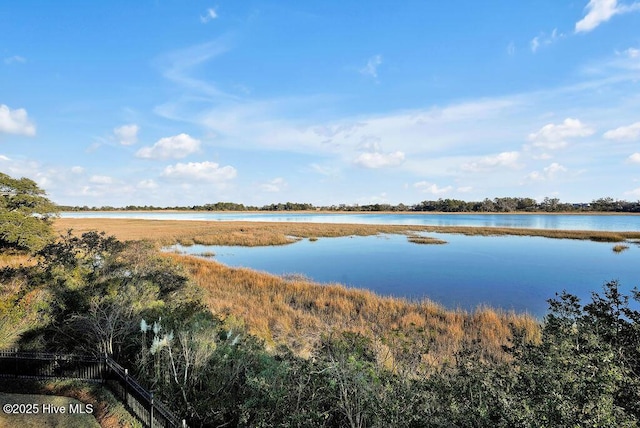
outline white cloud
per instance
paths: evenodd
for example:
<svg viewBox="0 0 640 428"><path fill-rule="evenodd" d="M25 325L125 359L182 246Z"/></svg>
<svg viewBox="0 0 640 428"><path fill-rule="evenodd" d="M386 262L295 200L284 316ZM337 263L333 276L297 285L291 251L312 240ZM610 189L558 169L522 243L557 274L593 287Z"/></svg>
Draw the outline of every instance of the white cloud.
<svg viewBox="0 0 640 428"><path fill-rule="evenodd" d="M18 55L15 55L10 57L4 58L4 63L8 65L18 63L24 63L26 62L26 58L23 57Z"/></svg>
<svg viewBox="0 0 640 428"><path fill-rule="evenodd" d="M154 180L150 179L145 179L147 180L142 180L138 182L137 187L141 189L154 189L158 187L157 183Z"/></svg>
<svg viewBox="0 0 640 428"><path fill-rule="evenodd" d="M568 170L563 166L559 164L554 162L548 166L543 169L544 172L548 178L552 178L556 176L558 173L565 172Z"/></svg>
<svg viewBox="0 0 640 428"><path fill-rule="evenodd" d="M19 134L29 136L34 136L36 133L35 125L29 120L27 112L25 109L18 109L12 110L6 105L0 103L0 133Z"/></svg>
<svg viewBox="0 0 640 428"><path fill-rule="evenodd" d="M113 132L120 144L125 145L134 145L137 141L137 137L139 130L139 126L136 124L127 124L129 125L124 125L117 128L114 128Z"/></svg>
<svg viewBox="0 0 640 428"><path fill-rule="evenodd" d="M463 171L480 172L490 171L500 167L515 168L519 168L520 166L517 162L520 156L519 152L513 151L509 152L503 152L493 156L486 156L477 161L466 163L460 166Z"/></svg>
<svg viewBox="0 0 640 428"><path fill-rule="evenodd" d="M206 161L202 162L179 163L167 166L163 171L162 176L169 178L193 180L220 183L230 180L236 177L237 173L236 169L231 166L220 167L218 163Z"/></svg>
<svg viewBox="0 0 640 428"><path fill-rule="evenodd" d="M89 182L95 184L112 184L114 181L112 177L108 176L96 175L94 175L90 177Z"/></svg>
<svg viewBox="0 0 640 428"><path fill-rule="evenodd" d="M472 191L473 189L473 187L471 186L461 186L463 187L458 187L456 190L461 193L467 193Z"/></svg>
<svg viewBox="0 0 640 428"><path fill-rule="evenodd" d="M214 8L209 8L204 16L200 16L200 21L205 24L214 19L218 18L218 14Z"/></svg>
<svg viewBox="0 0 640 428"><path fill-rule="evenodd" d="M84 172L85 170L86 169L80 166L75 166L71 168L71 172L75 174L80 174Z"/></svg>
<svg viewBox="0 0 640 428"><path fill-rule="evenodd" d="M531 50L535 53L541 47L550 45L554 43L559 39L565 37L564 33L560 33L555 29L548 35L544 34L546 33L541 33L540 35L533 38L530 43Z"/></svg>
<svg viewBox="0 0 640 428"><path fill-rule="evenodd" d="M187 134L183 133L175 136L163 138L157 141L153 146L141 148L136 154L137 157L151 159L177 159L185 157L200 150L200 140L195 139Z"/></svg>
<svg viewBox="0 0 640 428"><path fill-rule="evenodd" d="M206 43L193 46L189 48L172 52L158 59L160 65L163 69L163 76L185 88L193 90L198 96L207 95L236 100L237 98L226 93L218 89L215 84L205 81L200 78L194 77L191 72L196 67L204 63L221 55L229 50L229 37L221 37L217 39Z"/></svg>
<svg viewBox="0 0 640 428"><path fill-rule="evenodd" d="M330 177L338 175L339 171L339 169L335 167L331 166L317 164L313 162L310 166L313 171L317 173L325 176Z"/></svg>
<svg viewBox="0 0 640 428"><path fill-rule="evenodd" d="M640 198L640 188L638 188L625 192L625 195L627 195L635 197Z"/></svg>
<svg viewBox="0 0 640 428"><path fill-rule="evenodd" d="M531 41L530 44L532 52L536 52L539 49L540 45L539 36L535 36Z"/></svg>
<svg viewBox="0 0 640 428"><path fill-rule="evenodd" d="M452 190L452 186L446 186L442 188L439 187L435 184L425 181L421 181L413 184L413 187L425 193L435 194L434 195L447 193Z"/></svg>
<svg viewBox="0 0 640 428"><path fill-rule="evenodd" d="M261 190L272 193L279 192L282 190L287 186L287 182L282 178L278 177L266 183L261 184L260 187Z"/></svg>
<svg viewBox="0 0 640 428"><path fill-rule="evenodd" d="M0 155L0 161L10 161L10 158L4 155Z"/></svg>
<svg viewBox="0 0 640 428"><path fill-rule="evenodd" d="M638 10L640 10L640 3L636 2L629 5L618 5L617 0L590 0L586 7L587 13L582 19L575 24L575 33L591 31L601 24L608 21L615 15L619 15Z"/></svg>
<svg viewBox="0 0 640 428"><path fill-rule="evenodd" d="M367 168L375 169L377 168L392 167L400 165L405 160L405 155L402 151L397 151L392 153L368 152L362 153L354 160L354 164Z"/></svg>
<svg viewBox="0 0 640 428"><path fill-rule="evenodd" d="M371 78L377 79L378 75L378 70L377 72L378 67L382 64L382 55L375 55L369 59L366 65L358 71L363 75L373 77Z"/></svg>
<svg viewBox="0 0 640 428"><path fill-rule="evenodd" d="M632 154L628 157L628 161L634 163L639 163L640 165L640 153L637 152Z"/></svg>
<svg viewBox="0 0 640 428"><path fill-rule="evenodd" d="M621 140L634 141L640 138L640 122L636 122L628 126L624 126L608 131L603 134L604 138L612 140Z"/></svg>
<svg viewBox="0 0 640 428"><path fill-rule="evenodd" d="M567 139L573 138L584 137L592 135L595 131L582 123L577 119L566 118L562 124L548 124L544 126L537 132L529 134L528 139L532 142L532 146L552 150L564 147L568 144Z"/></svg>
<svg viewBox="0 0 640 428"><path fill-rule="evenodd" d="M633 48L629 48L623 52L624 55L631 59L640 58L640 49Z"/></svg>
<svg viewBox="0 0 640 428"><path fill-rule="evenodd" d="M542 172L534 171L527 175L527 179L534 181L552 180L559 174L567 171L567 168L562 165L555 162L544 168Z"/></svg>

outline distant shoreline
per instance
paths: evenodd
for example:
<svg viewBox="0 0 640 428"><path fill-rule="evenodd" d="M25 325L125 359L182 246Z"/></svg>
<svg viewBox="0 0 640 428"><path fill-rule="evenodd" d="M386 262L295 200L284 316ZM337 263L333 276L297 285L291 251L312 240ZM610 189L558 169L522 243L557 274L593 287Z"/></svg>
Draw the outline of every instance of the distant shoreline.
<svg viewBox="0 0 640 428"><path fill-rule="evenodd" d="M243 214L247 215L272 214L286 214L290 215L301 214L324 214L347 215L452 215L551 215L565 215L586 216L590 215L597 216L640 216L640 212L636 213L630 212L610 212L600 211L578 212L573 211L551 212L541 211L537 212L533 211L491 212L462 212L458 211L454 212L436 211L344 211L322 210L277 211L255 211L251 210L239 211L226 210L220 211L210 210L133 210L116 209L112 210L91 210L61 211L61 213L170 213L200 213L223 214Z"/></svg>

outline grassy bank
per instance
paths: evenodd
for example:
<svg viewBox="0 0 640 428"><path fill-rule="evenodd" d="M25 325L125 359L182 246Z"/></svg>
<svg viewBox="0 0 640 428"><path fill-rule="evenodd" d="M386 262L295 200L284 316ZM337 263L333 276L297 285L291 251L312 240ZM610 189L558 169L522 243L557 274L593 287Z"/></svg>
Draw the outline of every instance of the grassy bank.
<svg viewBox="0 0 640 428"><path fill-rule="evenodd" d="M300 355L307 356L323 334L333 331L348 331L360 333L375 340L378 361L387 367L422 372L429 371L451 363L455 355L463 346L481 342L485 358L501 360L506 357L502 350L502 345L508 344L511 337L510 324L524 332L527 341L539 341L540 327L534 317L479 307L474 313L447 310L435 303L427 300L417 302L381 296L366 290L349 288L339 285L321 285L299 278L287 279L261 272L240 268L231 268L218 263L184 255L168 254L167 256L186 267L191 277L202 291L203 300L213 313L225 317L233 317L245 323L249 331L265 340L272 349L283 343Z"/></svg>
<svg viewBox="0 0 640 428"><path fill-rule="evenodd" d="M199 244L208 245L233 245L250 246L283 245L294 242L300 238L316 238L350 236L368 236L383 233L412 235L418 232L447 233L470 235L491 236L511 235L516 236L535 236L559 239L570 239L589 240L601 242L623 242L629 239L640 239L640 232L617 232L554 230L486 227L381 225L312 223L256 222L229 222L127 219L73 219L65 218L55 220L55 227L58 233L65 233L69 228L78 234L92 230L104 231L109 235L114 235L121 240L135 240L146 239L155 241L162 245L168 245L178 243L185 245Z"/></svg>

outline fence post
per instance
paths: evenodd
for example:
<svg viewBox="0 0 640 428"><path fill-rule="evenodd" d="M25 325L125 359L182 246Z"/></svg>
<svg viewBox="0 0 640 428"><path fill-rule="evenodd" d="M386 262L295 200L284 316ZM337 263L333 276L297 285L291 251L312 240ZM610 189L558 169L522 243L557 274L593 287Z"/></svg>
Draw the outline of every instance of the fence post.
<svg viewBox="0 0 640 428"><path fill-rule="evenodd" d="M128 394L128 386L129 382L128 369L126 368L124 369L125 375L125 379L124 398L126 407L129 407Z"/></svg>
<svg viewBox="0 0 640 428"><path fill-rule="evenodd" d="M182 427L185 428L187 427L186 422L186 420L184 419L182 419Z"/></svg>
<svg viewBox="0 0 640 428"><path fill-rule="evenodd" d="M154 426L154 397L153 392L150 393L151 399L150 420L150 427L153 428Z"/></svg>

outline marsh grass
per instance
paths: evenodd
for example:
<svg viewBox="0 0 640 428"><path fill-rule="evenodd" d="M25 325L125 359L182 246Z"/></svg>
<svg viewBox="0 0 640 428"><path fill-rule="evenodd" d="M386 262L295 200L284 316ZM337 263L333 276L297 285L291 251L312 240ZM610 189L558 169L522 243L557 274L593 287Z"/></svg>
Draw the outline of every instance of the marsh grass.
<svg viewBox="0 0 640 428"><path fill-rule="evenodd" d="M624 251L629 249L629 246L627 245L623 245L620 244L613 246L612 251L616 253L620 253Z"/></svg>
<svg viewBox="0 0 640 428"><path fill-rule="evenodd" d="M281 277L244 268L231 268L216 262L183 255L165 254L170 258L183 265L202 292L203 301L213 313L223 318L233 316L244 320L249 331L264 340L268 347L275 349L278 344L286 344L298 355L308 357L323 334L335 331L348 331L361 333L374 341L379 363L397 370L408 369L413 372L430 372L452 363L456 354L464 345L481 341L483 358L495 360L509 359L501 347L510 343L512 326L524 332L526 340L534 342L540 339L540 324L529 315L484 308L471 312L459 310L448 310L429 300L416 301L380 296L368 290L348 288L338 284L322 285L294 276Z"/></svg>
<svg viewBox="0 0 640 428"><path fill-rule="evenodd" d="M109 235L114 235L121 240L152 240L161 245L183 244L258 246L285 245L303 239L352 236L369 236L379 234L398 234L413 235L417 232L426 232L489 236L535 236L559 239L569 239L590 240L600 242L623 242L629 239L640 239L640 232L573 231L567 230L527 229L487 227L386 225L264 222L226 222L169 220L113 219L75 219L65 218L55 220L55 228L61 235L71 228L77 234L93 230L105 231Z"/></svg>
<svg viewBox="0 0 640 428"><path fill-rule="evenodd" d="M447 244L447 241L432 237L427 236L415 235L409 235L408 237L407 235L407 240L412 243L419 244L425 244L429 245L434 244Z"/></svg>
<svg viewBox="0 0 640 428"><path fill-rule="evenodd" d="M198 256L207 258L211 258L215 257L215 252L211 251L205 251L196 255Z"/></svg>

